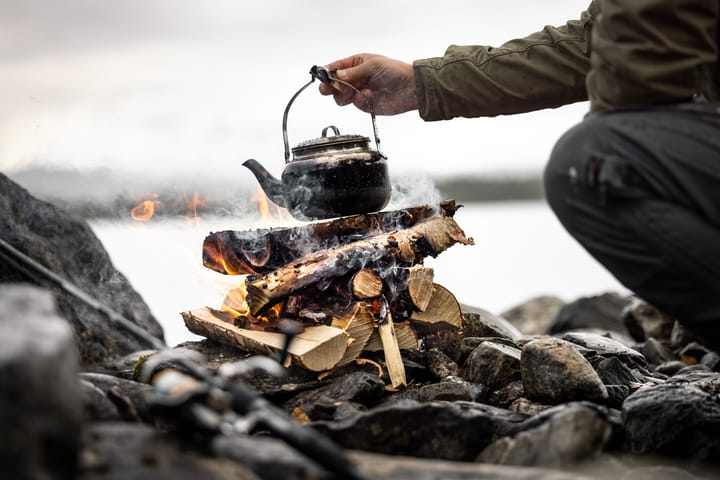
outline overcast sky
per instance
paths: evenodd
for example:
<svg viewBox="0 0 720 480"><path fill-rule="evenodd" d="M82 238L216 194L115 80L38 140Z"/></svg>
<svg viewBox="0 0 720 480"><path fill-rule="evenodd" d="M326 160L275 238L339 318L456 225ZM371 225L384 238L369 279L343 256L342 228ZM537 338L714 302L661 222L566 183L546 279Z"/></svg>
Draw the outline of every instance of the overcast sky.
<svg viewBox="0 0 720 480"><path fill-rule="evenodd" d="M408 61L441 55L449 44L496 44L578 16L588 0L560 0L544 2L525 0L364 1L296 0L0 0L0 170L16 170L32 165L63 166L82 169L107 167L159 175L169 170L197 175L237 175L240 181L250 181L249 172L241 171L240 162L254 156L277 174L282 170L282 112L292 94L309 79L308 69L357 52L374 52ZM481 174L540 170L557 136L580 119L588 107L585 103L521 116L425 123L414 112L395 117L378 117L378 129L392 169L442 175L465 173ZM337 124L343 133L371 134L369 116L351 108L340 108L311 87L292 108L288 128L291 145L318 136L325 125Z"/></svg>

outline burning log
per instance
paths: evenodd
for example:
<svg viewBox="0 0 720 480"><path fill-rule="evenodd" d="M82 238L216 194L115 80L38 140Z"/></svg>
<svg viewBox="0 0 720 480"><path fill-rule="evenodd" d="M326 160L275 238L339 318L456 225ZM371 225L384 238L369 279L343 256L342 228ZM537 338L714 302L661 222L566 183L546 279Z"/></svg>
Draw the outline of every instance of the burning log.
<svg viewBox="0 0 720 480"><path fill-rule="evenodd" d="M211 233L205 239L203 245L203 262L206 267L224 274L263 274L268 273L312 252L335 247L378 233L407 228L417 224L437 215L437 209L429 206L419 206L400 210L350 216L291 228L269 229L260 229L252 231L224 231ZM440 207L442 215L452 217L457 209L454 200L441 202Z"/></svg>
<svg viewBox="0 0 720 480"><path fill-rule="evenodd" d="M425 256L435 256L456 243L473 244L472 239L466 237L463 231L451 217L435 217L406 229L393 231L376 235L333 248L322 250L306 256L281 267L268 274L248 278L246 282L247 288L247 300L251 314L255 315L293 293L321 281L342 276L350 272L369 266L413 265L421 263Z"/></svg>

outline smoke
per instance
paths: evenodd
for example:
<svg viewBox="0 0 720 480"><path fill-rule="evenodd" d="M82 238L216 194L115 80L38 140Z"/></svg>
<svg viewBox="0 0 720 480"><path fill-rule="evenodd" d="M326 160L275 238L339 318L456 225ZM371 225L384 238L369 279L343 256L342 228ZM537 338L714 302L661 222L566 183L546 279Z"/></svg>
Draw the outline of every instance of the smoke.
<svg viewBox="0 0 720 480"><path fill-rule="evenodd" d="M420 175L406 175L393 178L392 196L386 210L395 210L415 206L420 206L425 205L437 207L442 199L441 194L435 185L431 177Z"/></svg>

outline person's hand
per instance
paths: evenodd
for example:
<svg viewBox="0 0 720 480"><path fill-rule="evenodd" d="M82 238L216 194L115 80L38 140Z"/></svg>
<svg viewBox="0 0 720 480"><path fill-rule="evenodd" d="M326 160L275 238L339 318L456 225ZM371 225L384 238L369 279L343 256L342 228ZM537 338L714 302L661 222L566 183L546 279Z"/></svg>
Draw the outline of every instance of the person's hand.
<svg viewBox="0 0 720 480"><path fill-rule="evenodd" d="M417 109L414 74L412 65L401 61L374 54L357 54L331 63L325 67L330 71L336 70L335 77L352 85L360 91L372 102L374 112L379 115L393 115ZM351 103L362 111L370 112L364 98L346 86L335 81L335 85L320 84L320 92L324 95L332 95L339 106L347 105Z"/></svg>

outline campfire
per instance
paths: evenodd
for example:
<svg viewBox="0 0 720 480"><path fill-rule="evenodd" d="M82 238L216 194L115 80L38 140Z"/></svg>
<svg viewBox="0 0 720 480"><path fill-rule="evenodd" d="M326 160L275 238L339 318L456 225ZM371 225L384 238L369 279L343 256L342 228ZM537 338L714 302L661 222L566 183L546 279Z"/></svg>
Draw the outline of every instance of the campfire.
<svg viewBox="0 0 720 480"><path fill-rule="evenodd" d="M289 362L312 371L328 371L360 359L363 351L382 351L393 388L406 385L401 349L417 348L419 338L428 333L444 329L461 329L462 313L459 304L450 291L433 281L435 272L422 264L427 256L434 257L456 243L471 245L474 241L466 236L453 217L458 207L451 199L436 206L418 206L392 211L355 215L293 227L242 231L224 231L209 233L203 244L203 262L206 267L226 275L245 275L244 282L229 292L219 308L205 307L182 313L186 326L193 333L258 354L268 354L283 348L286 336L278 331L278 321L291 319L304 327L289 346Z"/></svg>

